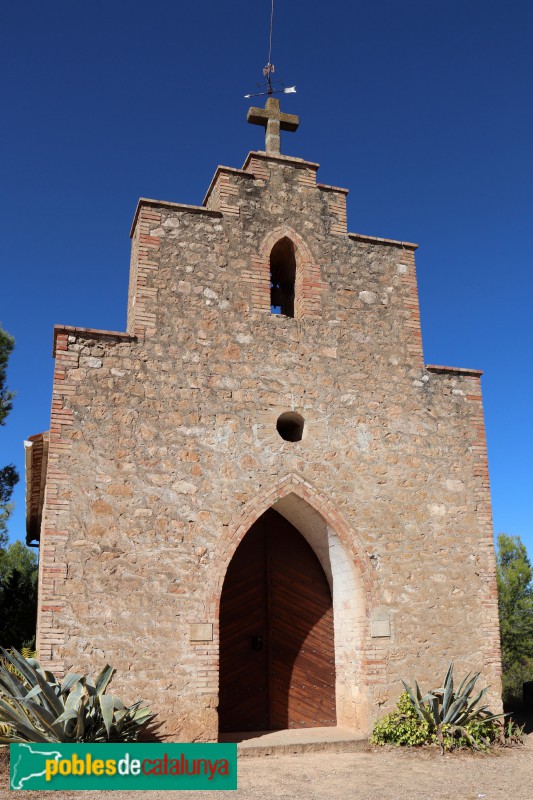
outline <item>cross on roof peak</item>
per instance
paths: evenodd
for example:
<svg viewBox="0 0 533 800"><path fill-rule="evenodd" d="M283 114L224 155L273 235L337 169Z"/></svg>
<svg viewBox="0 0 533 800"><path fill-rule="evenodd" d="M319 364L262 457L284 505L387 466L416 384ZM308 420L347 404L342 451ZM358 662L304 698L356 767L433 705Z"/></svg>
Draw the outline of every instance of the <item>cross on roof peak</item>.
<svg viewBox="0 0 533 800"><path fill-rule="evenodd" d="M252 124L263 125L266 129L265 149L267 154L280 155L280 130L296 131L299 125L299 120L298 116L281 112L280 107L279 99L271 96L266 99L265 109L254 107L250 108L247 115L247 121Z"/></svg>

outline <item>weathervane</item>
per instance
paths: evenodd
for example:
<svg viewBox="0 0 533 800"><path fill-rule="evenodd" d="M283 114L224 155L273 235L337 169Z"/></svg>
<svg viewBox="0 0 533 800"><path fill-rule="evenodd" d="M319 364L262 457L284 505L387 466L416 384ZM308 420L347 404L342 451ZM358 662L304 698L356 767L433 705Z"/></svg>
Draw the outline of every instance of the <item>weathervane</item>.
<svg viewBox="0 0 533 800"><path fill-rule="evenodd" d="M272 76L275 71L275 67L272 61L272 39L273 27L274 5L274 0L272 0L271 13L269 43L268 63L263 69L263 75L266 79L266 83L262 84L257 84L257 88L261 88L266 87L266 91L262 91L257 93L251 93L244 96L247 99L253 97L285 93L296 93L296 86L284 87L282 81L272 81ZM273 84L281 84L279 88L275 89L272 85Z"/></svg>
<svg viewBox="0 0 533 800"><path fill-rule="evenodd" d="M263 74L266 79L266 84L258 85L258 89L266 85L266 91L245 95L245 98L267 96L264 109L255 107L250 108L247 115L247 121L252 124L260 125L266 128L265 147L265 153L272 155L280 155L280 130L296 131L299 125L299 120L297 116L281 112L279 99L271 96L275 94L296 93L296 86L284 88L282 84L278 90L273 88L272 83L283 83L279 81L272 81L272 74L276 71L271 59L272 49L272 39L274 0L272 0L268 62L263 70Z"/></svg>

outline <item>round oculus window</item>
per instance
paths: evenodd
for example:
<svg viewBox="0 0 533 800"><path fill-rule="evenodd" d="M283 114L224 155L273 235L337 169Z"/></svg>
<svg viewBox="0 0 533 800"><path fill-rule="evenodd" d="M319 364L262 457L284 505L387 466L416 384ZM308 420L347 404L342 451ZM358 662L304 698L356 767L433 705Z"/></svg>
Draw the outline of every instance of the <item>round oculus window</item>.
<svg viewBox="0 0 533 800"><path fill-rule="evenodd" d="M286 441L293 442L302 441L305 423L303 416L295 412L291 411L289 412L285 412L278 417L276 425L277 430L282 439Z"/></svg>

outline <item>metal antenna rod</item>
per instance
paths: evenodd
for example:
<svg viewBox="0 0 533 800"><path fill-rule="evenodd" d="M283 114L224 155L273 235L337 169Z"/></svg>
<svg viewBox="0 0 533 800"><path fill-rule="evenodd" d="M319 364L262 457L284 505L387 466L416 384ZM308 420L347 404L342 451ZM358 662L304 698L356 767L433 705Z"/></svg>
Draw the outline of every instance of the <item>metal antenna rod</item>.
<svg viewBox="0 0 533 800"><path fill-rule="evenodd" d="M272 44L273 27L274 5L274 0L272 0L271 9L270 31L269 40L269 47L268 62L263 72L264 72L267 82L267 92L269 95L273 93L271 82L271 75L275 70L274 66L271 62Z"/></svg>
<svg viewBox="0 0 533 800"><path fill-rule="evenodd" d="M274 0L271 0L271 13L269 39L269 43L268 62L263 69L263 75L266 80L266 84L256 84L258 89L262 88L266 85L267 91L261 91L244 95L245 98L257 97L266 95L270 96L276 94L296 93L296 87L283 87L283 81L274 81L275 84L281 84L281 88L273 89L271 75L275 72L275 66L271 63L272 51L273 28L274 6Z"/></svg>

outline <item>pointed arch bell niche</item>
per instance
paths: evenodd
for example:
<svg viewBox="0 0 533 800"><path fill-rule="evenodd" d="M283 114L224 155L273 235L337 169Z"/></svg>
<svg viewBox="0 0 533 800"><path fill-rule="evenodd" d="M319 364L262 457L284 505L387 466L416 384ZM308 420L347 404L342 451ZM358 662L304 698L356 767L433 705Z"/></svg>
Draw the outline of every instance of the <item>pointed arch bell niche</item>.
<svg viewBox="0 0 533 800"><path fill-rule="evenodd" d="M320 297L324 287L319 264L304 239L295 231L286 225L270 232L262 242L258 253L252 257L251 274L253 285L252 299L253 309L294 318L317 317L321 315L321 304Z"/></svg>

